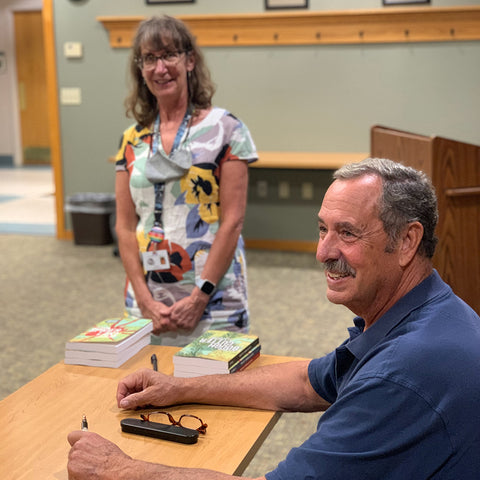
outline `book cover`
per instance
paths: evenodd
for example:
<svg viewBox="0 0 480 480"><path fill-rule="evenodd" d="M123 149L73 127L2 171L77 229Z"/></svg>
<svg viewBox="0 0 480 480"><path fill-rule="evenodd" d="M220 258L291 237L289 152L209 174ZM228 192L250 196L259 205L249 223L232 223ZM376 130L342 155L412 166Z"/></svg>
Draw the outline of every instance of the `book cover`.
<svg viewBox="0 0 480 480"><path fill-rule="evenodd" d="M258 345L251 350L236 363L229 368L225 362L217 362L213 360L202 359L202 363L191 365L174 365L174 377L192 377L213 374L224 374L233 373L244 369L260 356L260 345Z"/></svg>
<svg viewBox="0 0 480 480"><path fill-rule="evenodd" d="M121 351L140 338L153 330L151 319L128 317L122 318L113 318L104 320L73 338L66 343L66 350L96 351L103 352Z"/></svg>
<svg viewBox="0 0 480 480"><path fill-rule="evenodd" d="M261 347L262 346L258 345L256 347L251 350L250 350L235 363L234 364L230 366L229 371L231 373L242 369L249 364L260 355L260 351Z"/></svg>
<svg viewBox="0 0 480 480"><path fill-rule="evenodd" d="M228 373L231 368L254 349L260 350L259 339L257 335L244 334L236 332L213 330L209 330L182 349L174 355L173 360L174 366L176 371L184 370L188 371L190 367L200 368L204 371L210 373Z"/></svg>
<svg viewBox="0 0 480 480"><path fill-rule="evenodd" d="M146 346L150 344L150 333L148 333L121 351L109 352L83 351L79 350L65 350L65 356L64 363L67 364L91 366L117 368L120 366Z"/></svg>

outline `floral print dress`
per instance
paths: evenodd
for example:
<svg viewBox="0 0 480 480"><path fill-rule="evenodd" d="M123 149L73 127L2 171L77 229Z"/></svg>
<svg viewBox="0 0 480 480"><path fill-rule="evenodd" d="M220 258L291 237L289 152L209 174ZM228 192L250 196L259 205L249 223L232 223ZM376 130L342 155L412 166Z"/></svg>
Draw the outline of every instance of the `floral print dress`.
<svg viewBox="0 0 480 480"><path fill-rule="evenodd" d="M124 132L119 151L116 157L116 171L128 171L131 195L139 218L136 232L140 253L155 250L165 250L164 255L169 259L169 268L144 272L148 286L154 299L169 305L190 294L201 274L216 233L219 227L220 207L219 186L223 162L235 160L254 162L257 158L256 149L247 127L226 110L214 106L203 120L185 131L178 148L187 149L191 157L191 166L181 178L155 185L149 181L145 172L147 162L152 153L152 130L134 124ZM245 254L243 240L240 235L232 262L217 287L196 329L190 332L168 332L152 342L167 345L185 345L208 329L217 329L247 332L249 327ZM127 279L125 294L125 308L130 315L141 316L132 287ZM160 202L161 221L165 236L161 243L151 241L149 234L154 225ZM164 149L159 141L158 148Z"/></svg>

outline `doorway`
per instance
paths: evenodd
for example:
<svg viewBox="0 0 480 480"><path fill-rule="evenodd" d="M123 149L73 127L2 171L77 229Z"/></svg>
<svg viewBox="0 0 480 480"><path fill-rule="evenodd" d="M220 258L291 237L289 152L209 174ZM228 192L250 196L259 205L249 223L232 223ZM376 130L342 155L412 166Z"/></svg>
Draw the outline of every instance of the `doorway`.
<svg viewBox="0 0 480 480"><path fill-rule="evenodd" d="M46 65L44 47L42 11L16 11L14 15L15 49L17 72L17 84L19 100L20 116L21 140L24 165L51 165L51 150L50 146L47 95Z"/></svg>

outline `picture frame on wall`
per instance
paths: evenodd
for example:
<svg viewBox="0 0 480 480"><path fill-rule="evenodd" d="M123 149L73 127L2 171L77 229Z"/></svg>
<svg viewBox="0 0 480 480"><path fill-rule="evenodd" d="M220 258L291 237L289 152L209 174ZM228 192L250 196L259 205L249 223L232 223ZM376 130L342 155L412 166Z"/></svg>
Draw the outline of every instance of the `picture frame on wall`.
<svg viewBox="0 0 480 480"><path fill-rule="evenodd" d="M267 10L278 9L304 9L308 8L308 0L265 0L265 7Z"/></svg>
<svg viewBox="0 0 480 480"><path fill-rule="evenodd" d="M382 0L384 6L385 5L394 5L423 4L430 4L430 0Z"/></svg>
<svg viewBox="0 0 480 480"><path fill-rule="evenodd" d="M146 4L169 4L188 3L194 3L195 0L146 0Z"/></svg>

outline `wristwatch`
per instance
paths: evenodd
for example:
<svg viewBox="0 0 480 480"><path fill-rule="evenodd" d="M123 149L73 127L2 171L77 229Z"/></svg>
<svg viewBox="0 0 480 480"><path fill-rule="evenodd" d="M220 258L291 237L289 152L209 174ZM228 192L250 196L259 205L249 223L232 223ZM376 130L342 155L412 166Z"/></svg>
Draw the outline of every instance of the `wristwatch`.
<svg viewBox="0 0 480 480"><path fill-rule="evenodd" d="M210 296L213 294L216 287L216 285L208 280L202 279L200 277L200 279L196 281L196 286L204 293Z"/></svg>

